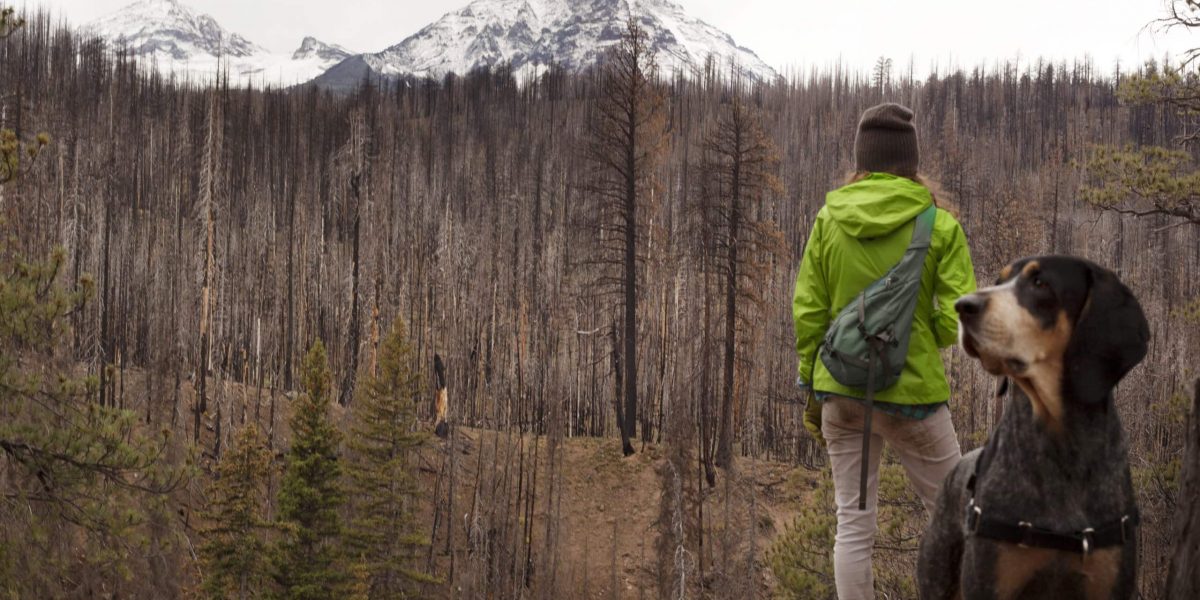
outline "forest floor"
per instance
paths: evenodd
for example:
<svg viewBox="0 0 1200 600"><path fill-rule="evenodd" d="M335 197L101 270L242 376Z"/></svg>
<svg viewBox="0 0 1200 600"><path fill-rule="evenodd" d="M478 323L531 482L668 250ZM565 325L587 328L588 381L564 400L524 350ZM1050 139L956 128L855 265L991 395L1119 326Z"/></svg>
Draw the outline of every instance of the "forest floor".
<svg viewBox="0 0 1200 600"><path fill-rule="evenodd" d="M455 441L436 440L422 456L424 489L441 497L440 502L427 502L423 525L432 530L434 504L445 505L445 473L440 466L453 442L457 465L454 500L453 567L443 524L433 539L438 573L453 574L455 592L446 596L481 597L487 582L510 579L471 557L480 547L480 522L486 523L493 546L503 546L505 522L523 525L528 493L516 500L513 488L535 476L531 554L507 566L522 580L522 562L529 566L531 583L525 590L491 590L487 597L660 598L656 546L663 509L665 448L649 443L630 457L622 457L618 438L565 438L558 457L553 495L549 498L547 438L459 427ZM714 488L698 480L694 467L687 482L689 533L694 538L699 515L696 489L703 489L704 551L695 552L696 539L689 540L690 554L689 590L700 583L712 593L724 572L750 575L760 581L740 581L739 588L756 587L760 596L770 596L775 584L762 554L798 513L817 483L818 472L772 461L738 458L732 476L719 469ZM530 473L536 438L539 473ZM505 512L519 516L506 520Z"/></svg>
<svg viewBox="0 0 1200 600"><path fill-rule="evenodd" d="M664 489L665 445L635 443L636 454L622 457L619 438L567 437L554 452L547 437L458 426L449 440L431 436L416 458L420 490L416 529L433 541L418 565L442 581L425 589L425 596L447 598L659 598L660 564L656 548L664 506ZM680 482L687 530L685 567L689 596L726 597L771 596L776 583L764 559L766 550L800 512L818 484L820 471L774 461L737 457L732 471L717 469L715 487L703 482L694 463ZM225 449L242 423L256 422L269 434L277 468L282 469L289 438L290 395L218 378L209 380L209 409L202 420L198 477L176 495L182 513L201 515L218 430ZM191 440L195 394L192 381L129 368L114 379L120 405L141 414L144 425L173 428L177 440ZM349 411L334 403L332 419L347 432ZM278 483L274 476L268 486L273 493Z"/></svg>

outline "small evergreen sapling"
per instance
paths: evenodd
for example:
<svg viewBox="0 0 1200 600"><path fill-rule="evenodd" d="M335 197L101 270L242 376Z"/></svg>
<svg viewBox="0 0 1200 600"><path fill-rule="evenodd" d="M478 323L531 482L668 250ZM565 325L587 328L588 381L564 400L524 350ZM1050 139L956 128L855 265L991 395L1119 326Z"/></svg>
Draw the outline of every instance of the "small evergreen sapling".
<svg viewBox="0 0 1200 600"><path fill-rule="evenodd" d="M358 557L369 576L371 597L400 598L420 591L415 584L434 580L413 567L416 558L430 541L417 532L414 519L419 490L414 463L417 450L428 437L417 429L416 404L422 390L421 379L415 368L416 358L403 321L398 318L383 341L376 375L366 375L359 386L353 409L346 467L351 510L346 539L351 555Z"/></svg>
<svg viewBox="0 0 1200 600"><path fill-rule="evenodd" d="M266 440L255 425L251 423L242 428L229 451L222 456L218 468L218 477L210 486L210 510L207 516L211 523L205 532L205 540L201 547L201 555L206 566L204 588L212 598L262 598L264 587L266 543L264 535L271 526L265 516L267 494L266 485L270 467L270 455L266 447Z"/></svg>
<svg viewBox="0 0 1200 600"><path fill-rule="evenodd" d="M301 376L304 393L296 398L290 423L292 440L278 497L279 519L282 535L273 552L273 574L282 598L301 600L338 598L346 578L341 559L342 535L339 511L344 502L338 450L342 437L332 421L329 408L331 374L324 345L317 340L304 359Z"/></svg>

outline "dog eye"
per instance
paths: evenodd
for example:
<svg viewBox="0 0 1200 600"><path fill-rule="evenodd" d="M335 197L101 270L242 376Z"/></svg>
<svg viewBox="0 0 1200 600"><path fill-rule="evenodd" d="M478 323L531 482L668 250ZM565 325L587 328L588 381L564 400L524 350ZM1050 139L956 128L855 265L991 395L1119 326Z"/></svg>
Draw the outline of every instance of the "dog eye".
<svg viewBox="0 0 1200 600"><path fill-rule="evenodd" d="M1046 283L1038 276L1034 276L1031 281L1031 284L1036 288L1041 289L1046 287Z"/></svg>

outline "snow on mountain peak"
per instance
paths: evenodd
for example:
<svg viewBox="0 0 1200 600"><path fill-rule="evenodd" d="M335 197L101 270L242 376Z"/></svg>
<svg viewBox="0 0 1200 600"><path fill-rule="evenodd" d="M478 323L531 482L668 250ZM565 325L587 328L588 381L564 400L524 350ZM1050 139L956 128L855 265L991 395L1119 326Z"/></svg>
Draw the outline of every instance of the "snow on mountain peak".
<svg viewBox="0 0 1200 600"><path fill-rule="evenodd" d="M339 45L325 43L311 36L308 36L303 39L299 48L292 54L292 58L296 60L310 59L314 57L327 60L340 61L353 55L352 52Z"/></svg>
<svg viewBox="0 0 1200 600"><path fill-rule="evenodd" d="M724 63L735 62L752 78L767 79L775 78L775 71L750 50L737 45L728 34L687 14L683 8L670 0L476 0L461 9L451 12L399 43L375 54L363 55L365 63L378 74L440 77L451 72L463 74L475 68L507 63L519 74L539 73L553 63L576 71L595 63L609 46L619 40L625 21L632 16L647 32L661 70L667 74L678 71L689 72L699 69L710 55Z"/></svg>
<svg viewBox="0 0 1200 600"><path fill-rule="evenodd" d="M751 78L769 80L777 73L749 49L737 45L728 34L690 15L673 0L478 0L447 14L397 44L377 53L360 55L309 36L291 54L273 54L240 35L225 30L216 20L191 8L182 0L139 0L86 26L88 31L130 51L161 71L181 72L201 81L212 79L219 72L227 72L237 81L291 84L307 81L325 73L317 82L324 85L356 85L366 72L381 76L440 77L448 73L465 74L476 68L508 64L519 77L539 74L554 64L577 71L597 63L608 48L619 40L627 20L633 18L646 30L662 74L691 73L701 69L710 55L724 65L735 63Z"/></svg>
<svg viewBox="0 0 1200 600"><path fill-rule="evenodd" d="M209 15L200 13L176 0L140 0L93 22L85 28L97 35L118 44L129 47L136 55L154 55L179 60L211 56L246 57L266 51L240 35L226 31Z"/></svg>
<svg viewBox="0 0 1200 600"><path fill-rule="evenodd" d="M182 74L199 82L211 81L219 73L228 73L235 83L283 84L288 85L309 81L353 54L344 48L322 42L312 37L306 37L295 52L288 54L275 54L239 35L225 30L213 17L198 12L180 0L139 0L85 26L84 30L130 52L161 72Z"/></svg>

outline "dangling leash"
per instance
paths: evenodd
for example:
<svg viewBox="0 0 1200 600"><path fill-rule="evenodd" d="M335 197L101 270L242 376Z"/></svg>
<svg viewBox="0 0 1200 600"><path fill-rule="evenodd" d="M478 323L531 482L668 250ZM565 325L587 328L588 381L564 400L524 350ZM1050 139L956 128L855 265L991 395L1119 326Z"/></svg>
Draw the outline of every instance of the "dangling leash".
<svg viewBox="0 0 1200 600"><path fill-rule="evenodd" d="M890 370L887 364L887 356L882 347L888 343L885 332L884 334L866 337L869 346L868 365L868 375L866 391L866 401L864 421L860 478L859 501L858 506L859 510L866 510L866 504L869 470L869 456L872 425L872 418L874 410L874 395L876 367L876 362L881 362L885 373Z"/></svg>

